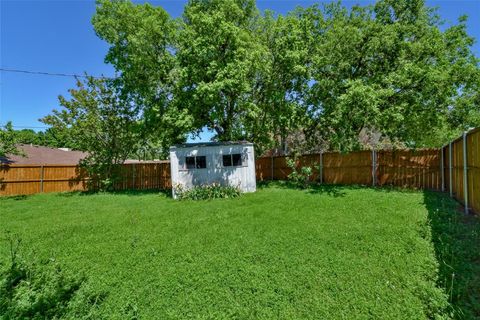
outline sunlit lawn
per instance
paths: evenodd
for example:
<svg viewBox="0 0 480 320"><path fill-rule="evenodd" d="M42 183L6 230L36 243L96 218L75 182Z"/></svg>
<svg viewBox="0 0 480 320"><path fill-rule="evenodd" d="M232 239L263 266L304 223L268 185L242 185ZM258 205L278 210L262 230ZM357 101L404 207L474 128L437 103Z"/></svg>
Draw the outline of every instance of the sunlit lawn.
<svg viewBox="0 0 480 320"><path fill-rule="evenodd" d="M436 223L433 230L440 233L443 229L437 217L455 214L455 203L441 194L351 187L319 187L308 190L296 190L277 184L260 188L259 192L244 195L238 199L203 201L176 201L159 192L108 194L44 194L26 197L0 199L0 233L4 239L0 248L0 257L4 271L10 267L10 244L21 238L18 256L28 265L40 269L54 265L70 276L82 279L58 315L65 317L164 319L168 318L239 319L368 319L429 319L461 310L453 301L462 299L463 290L454 298L446 282L447 269L438 277L439 253L447 257L450 253L441 253L439 244L432 242L432 221ZM474 304L465 312L477 312ZM473 231L478 230L477 225L472 225Z"/></svg>

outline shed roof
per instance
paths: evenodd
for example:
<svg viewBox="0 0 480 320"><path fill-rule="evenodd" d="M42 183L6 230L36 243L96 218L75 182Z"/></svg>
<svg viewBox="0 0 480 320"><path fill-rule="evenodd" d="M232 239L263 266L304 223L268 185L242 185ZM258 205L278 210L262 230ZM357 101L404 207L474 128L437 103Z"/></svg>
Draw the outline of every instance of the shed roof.
<svg viewBox="0 0 480 320"><path fill-rule="evenodd" d="M181 148L203 147L220 146L244 145L252 145L254 144L247 141L225 141L223 142L207 142L189 143L177 144L170 147L170 149Z"/></svg>

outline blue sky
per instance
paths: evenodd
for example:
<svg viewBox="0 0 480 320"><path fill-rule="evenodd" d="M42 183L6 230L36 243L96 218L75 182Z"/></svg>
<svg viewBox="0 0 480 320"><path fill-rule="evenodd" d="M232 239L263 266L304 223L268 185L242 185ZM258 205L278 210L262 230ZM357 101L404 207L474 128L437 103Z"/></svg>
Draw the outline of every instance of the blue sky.
<svg viewBox="0 0 480 320"><path fill-rule="evenodd" d="M91 18L95 10L95 1L81 0L46 1L42 0L31 1L19 0L0 0L0 68L20 69L56 73L79 74L86 72L92 75L113 75L113 67L105 64L103 60L108 48L107 44L96 37L91 24ZM71 77L57 77L0 72L0 125L12 120L16 127L36 127L39 131L44 125L37 120L48 114L54 108L59 108L57 97L60 94L67 95L67 90L75 86L75 80ZM480 0L450 1L437 1L427 1L429 6L438 6L440 15L448 24L455 23L460 15L465 14L469 15L468 29L470 34L480 41ZM257 6L262 10L269 9L284 14L297 6L309 6L317 1L272 0L268 1L257 0ZM163 7L175 18L183 12L184 0L147 1ZM369 4L373 1L342 1L348 6L355 4ZM474 47L477 56L480 56L480 44L476 43ZM202 135L202 140L208 140L210 135L206 133Z"/></svg>

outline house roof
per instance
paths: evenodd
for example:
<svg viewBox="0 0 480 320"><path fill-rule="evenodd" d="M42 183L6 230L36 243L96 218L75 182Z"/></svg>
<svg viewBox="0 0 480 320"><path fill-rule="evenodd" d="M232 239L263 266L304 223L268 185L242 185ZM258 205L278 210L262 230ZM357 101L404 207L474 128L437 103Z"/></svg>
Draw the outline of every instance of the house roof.
<svg viewBox="0 0 480 320"><path fill-rule="evenodd" d="M252 145L254 144L247 141L226 141L224 142L209 142L189 143L177 144L170 147L170 149L181 148L202 147L217 146L221 146L242 145Z"/></svg>
<svg viewBox="0 0 480 320"><path fill-rule="evenodd" d="M53 148L44 146L28 145L19 145L18 148L23 152L24 156L18 155L8 155L5 157L0 157L0 164L23 165L77 165L81 159L83 159L89 154L81 151L74 151L64 148ZM124 163L140 163L138 164L147 163L158 163L169 162L164 160L143 160L127 159Z"/></svg>
<svg viewBox="0 0 480 320"><path fill-rule="evenodd" d="M24 153L24 156L18 155L8 155L5 157L0 157L0 163L5 164L57 164L74 165L78 164L80 160L86 157L87 153L79 151L73 151L34 145L19 145L18 149Z"/></svg>

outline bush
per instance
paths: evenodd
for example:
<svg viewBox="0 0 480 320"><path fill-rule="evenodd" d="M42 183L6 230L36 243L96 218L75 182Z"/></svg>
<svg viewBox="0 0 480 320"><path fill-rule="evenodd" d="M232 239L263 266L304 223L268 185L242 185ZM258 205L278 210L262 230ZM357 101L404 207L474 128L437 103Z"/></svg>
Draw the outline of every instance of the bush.
<svg viewBox="0 0 480 320"><path fill-rule="evenodd" d="M241 195L240 187L234 186L224 186L217 183L207 184L199 186L194 186L193 188L187 189L180 185L174 187L174 191L178 199L183 200L189 199L190 200L203 200L221 198L235 198Z"/></svg>
<svg viewBox="0 0 480 320"><path fill-rule="evenodd" d="M313 171L312 167L307 166L303 166L298 170L295 159L287 159L287 166L293 171L288 175L288 179L295 187L305 188L309 185Z"/></svg>

